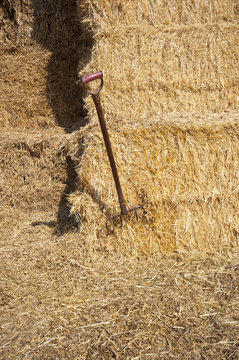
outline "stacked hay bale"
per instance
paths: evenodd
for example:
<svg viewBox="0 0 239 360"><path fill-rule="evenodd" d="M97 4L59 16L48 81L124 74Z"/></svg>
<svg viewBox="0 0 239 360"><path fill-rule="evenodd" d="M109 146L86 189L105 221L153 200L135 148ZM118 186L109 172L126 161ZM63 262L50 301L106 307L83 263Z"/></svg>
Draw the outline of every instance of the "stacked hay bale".
<svg viewBox="0 0 239 360"><path fill-rule="evenodd" d="M239 10L237 1L180 1L160 2L144 0L121 2L83 0L80 5L85 15L85 24L94 35L95 41L92 60L81 73L85 74L100 70L104 72L105 86L102 92L102 101L126 200L129 206L144 204L148 213L137 221L132 217L128 219L122 229L118 226L110 236L106 236L105 219L119 210L116 193L94 107L90 97L86 97L85 103L90 117L90 124L85 130L85 143L86 149L79 168L80 187L79 192L71 195L72 210L80 219L81 231L90 247L117 248L123 250L146 254L159 250L170 251L182 247L190 249L222 251L238 244L238 214L237 209L238 187L238 140L239 76L238 72L239 36L238 16Z"/></svg>
<svg viewBox="0 0 239 360"><path fill-rule="evenodd" d="M238 91L238 56L239 52L238 35L238 28L239 9L236 5L237 1L195 1L193 6L191 1L154 2L145 0L121 2L121 6L116 6L114 1L104 2L82 1L84 6L89 5L90 13L86 19L94 30L95 44L92 62L84 69L84 73L102 69L105 75L105 90L102 94L107 112L114 118L119 118L128 123L140 118L145 119L163 112L181 111L220 112L238 108L239 104ZM87 100L87 108L92 110L92 104Z"/></svg>
<svg viewBox="0 0 239 360"><path fill-rule="evenodd" d="M48 130L43 131L37 130L25 131L21 130L17 131L2 131L0 141L0 184L1 206L11 207L15 209L27 211L44 210L57 206L68 182L68 172L66 158L69 157L73 159L77 156L79 149L78 143L79 137L79 133L69 134L65 134L63 130Z"/></svg>
<svg viewBox="0 0 239 360"><path fill-rule="evenodd" d="M58 125L67 128L77 125L82 125L84 113L81 100L82 94L76 83L79 58L83 64L88 62L87 58L91 50L90 38L85 38L81 28L80 20L81 16L78 12L75 0L53 1L43 0L39 1L35 0L6 0L0 6L0 37L1 45L0 50L2 75L0 79L0 128L17 128L21 127L41 129Z"/></svg>

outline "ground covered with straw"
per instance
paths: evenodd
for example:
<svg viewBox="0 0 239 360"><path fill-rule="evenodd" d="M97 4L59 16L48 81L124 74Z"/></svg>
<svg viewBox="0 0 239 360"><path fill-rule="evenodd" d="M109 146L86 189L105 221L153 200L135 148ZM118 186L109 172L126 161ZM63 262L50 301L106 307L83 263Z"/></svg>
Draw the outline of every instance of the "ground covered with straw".
<svg viewBox="0 0 239 360"><path fill-rule="evenodd" d="M55 209L45 211L21 212L12 208L1 207L1 239L0 316L1 320L0 355L2 359L165 359L237 359L239 342L239 273L238 254L228 253L219 255L175 252L170 255L155 254L155 256L140 258L110 255L105 252L86 252L84 241L76 231L60 236L53 233L55 221Z"/></svg>

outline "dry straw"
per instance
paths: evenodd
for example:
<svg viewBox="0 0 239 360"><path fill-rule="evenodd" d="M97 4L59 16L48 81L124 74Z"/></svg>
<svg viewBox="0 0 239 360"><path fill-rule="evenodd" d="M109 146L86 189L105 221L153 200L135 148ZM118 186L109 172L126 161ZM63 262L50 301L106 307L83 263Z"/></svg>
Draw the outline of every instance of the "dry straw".
<svg viewBox="0 0 239 360"><path fill-rule="evenodd" d="M115 2L111 1L82 1L81 6L85 12L85 24L94 34L95 42L92 60L83 70L84 74L99 70L104 71L105 87L101 94L115 154L128 205L145 204L148 214L137 222L132 217L122 229L118 228L112 236L105 236L104 224L106 217L119 211L116 194L93 103L89 96L85 101L91 120L91 126L85 129L87 147L79 168L80 192L71 196L72 211L78 215L82 232L90 246L119 249L144 254L152 253L157 250L170 251L179 248L220 251L237 244L238 230L238 217L236 209L238 185L237 175L238 109L239 102L238 81L238 41L239 35L237 2L227 1L162 2L142 1Z"/></svg>
<svg viewBox="0 0 239 360"><path fill-rule="evenodd" d="M82 125L84 113L82 107L82 95L79 88L76 84L78 63L86 63L91 49L90 38L86 41L80 25L80 19L75 2L71 0L55 1L7 0L0 7L0 52L1 56L0 61L1 74L0 81L0 128L43 128L59 125L68 129L73 124Z"/></svg>
<svg viewBox="0 0 239 360"><path fill-rule="evenodd" d="M143 118L149 121L151 117L162 112L209 112L218 112L238 109L239 104L238 83L239 25L218 25L214 26L173 28L166 30L161 26L157 27L137 25L133 27L111 29L108 33L99 34L96 38L96 46L93 61L84 69L85 74L100 69L105 73L105 90L102 94L106 110L110 114L109 121L115 123L122 122L129 124ZM94 111L91 99L86 99L86 105L92 117Z"/></svg>
<svg viewBox="0 0 239 360"><path fill-rule="evenodd" d="M1 131L0 148L0 184L1 204L5 206L9 206L13 208L38 210L58 204L66 186L68 173L66 166L66 157L69 156L73 159L77 156L79 149L78 143L80 136L78 132L71 134L65 134L63 130L59 129L49 130L22 130L14 131Z"/></svg>
<svg viewBox="0 0 239 360"><path fill-rule="evenodd" d="M238 81L239 25L234 23L223 22L210 24L174 24L166 25L158 24L154 25L137 23L127 26L123 23L100 29L95 35L95 45L93 59L83 72L90 72L100 68L105 74L105 90L104 97L108 112L114 117L120 118L124 121L130 122L138 118L149 118L159 112L167 112L178 111L218 112L238 109L239 104L238 89ZM92 104L87 100L87 107L92 115Z"/></svg>
<svg viewBox="0 0 239 360"><path fill-rule="evenodd" d="M147 24L153 25L164 24L205 24L224 21L237 23L239 15L239 6L237 0L211 0L210 2L206 0L186 0L182 1L178 0L133 0L125 1L103 0L99 1L89 0L77 0L78 5L85 13L85 22L95 31L115 25L115 27L123 24L129 26L135 23L141 23L143 26Z"/></svg>
<svg viewBox="0 0 239 360"><path fill-rule="evenodd" d="M50 56L49 52L44 53L41 49L33 49L29 48L13 55L8 53L1 56L1 68L2 76L0 80L0 85L1 89L0 94L0 108L1 112L0 123L0 128L13 128L17 129L21 126L28 128L42 128L54 125L54 115L45 95L47 78L46 70Z"/></svg>
<svg viewBox="0 0 239 360"><path fill-rule="evenodd" d="M105 77L105 90L102 95L112 123L120 122L131 123L140 119L146 119L150 122L150 117L162 112L219 112L238 109L239 104L238 87L239 75L238 71L239 35L238 17L239 11L237 1L193 1L175 1L167 2L137 1L121 2L107 1L95 2L87 0L80 3L85 12L85 22L94 34L95 43L92 60L81 73L87 73L97 70L103 70ZM91 116L94 112L94 108L90 99L86 99L86 106Z"/></svg>
<svg viewBox="0 0 239 360"><path fill-rule="evenodd" d="M127 203L131 207L137 204L144 204L147 211L147 217L140 216L139 222L133 216L122 228L118 227L112 235L106 236L105 222L106 217L119 211L117 197L101 134L97 128L89 129L88 140L89 144L82 159L78 174L81 181L81 193L71 194L72 211L79 216L81 231L88 240L89 246L103 246L130 250L145 254L159 250L168 251L183 247L187 249L210 250L221 251L237 245L238 229L237 195L238 191L238 113L221 115L199 116L195 114L162 115L147 125L140 121L137 127L122 127L119 132L111 131L111 138Z"/></svg>
<svg viewBox="0 0 239 360"><path fill-rule="evenodd" d="M85 131L85 152L79 170L80 179L79 194L72 195L73 207L80 221L80 232L70 232L58 237L53 230L59 219L60 205L70 182L69 171L66 167L66 157L80 158L82 138L80 133L65 134L63 129L54 127L55 114L46 98L45 89L47 84L55 87L49 94L58 101L56 105L66 127L72 114L64 101L74 102L72 87L61 87L74 81L73 65L79 55L75 52L73 64L68 51L64 59L50 56L50 51L41 49L28 35L32 25L33 4L42 10L34 13L42 27L38 37L53 45L54 36L58 35L54 52L59 54L59 46L77 40L77 36L68 37L65 30L71 28L75 7L75 0L54 1L40 0L7 0L4 5L11 3L17 17L8 20L6 14L0 31L2 72L0 102L2 120L0 144L0 258L0 307L1 313L0 359L7 359L151 359L238 359L238 254L229 251L223 256L208 253L203 260L202 250L230 249L237 242L238 176L238 113L200 115L195 113L159 114L160 108L155 108L157 113L145 119L140 114L148 104L141 103L141 108L133 119L124 118L117 105L109 114L110 100L115 98L115 90L110 94L107 86L118 73L117 67L110 77L105 70L106 87L102 94L111 136L128 205L144 202L148 212L147 216L129 220L122 230L118 226L114 235L106 236L105 225L106 216L118 210L117 200L99 126L94 115ZM93 18L102 24L102 35L118 21L127 21L133 27L136 18L145 25L166 25L172 27L223 21L232 23L236 21L236 1L218 1L104 1L81 1L87 16ZM147 254L159 249L170 250L180 247L201 249L200 253L177 251L173 254L139 258L129 256L129 252L136 254ZM96 36L95 54L88 70L98 70L97 56L103 51ZM111 249L122 250L127 256L108 256ZM132 106L134 97L128 91L124 99ZM117 54L125 54L123 38ZM88 99L88 109L93 113L92 101ZM51 25L52 39L47 31L49 21ZM113 42L107 51L115 51ZM121 84L116 77L117 90ZM0 4L0 17L4 7ZM106 251L96 252L97 247ZM125 73L133 72L125 67ZM122 72L119 79L126 78Z"/></svg>

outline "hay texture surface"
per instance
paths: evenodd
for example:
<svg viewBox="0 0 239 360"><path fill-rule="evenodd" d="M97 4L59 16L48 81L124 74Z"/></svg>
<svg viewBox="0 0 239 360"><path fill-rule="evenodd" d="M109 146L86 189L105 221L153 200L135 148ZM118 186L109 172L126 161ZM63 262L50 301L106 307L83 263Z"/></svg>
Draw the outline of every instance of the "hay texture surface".
<svg viewBox="0 0 239 360"><path fill-rule="evenodd" d="M133 217L125 223L121 230L120 225L111 236L105 236L105 218L119 212L118 200L102 137L97 128L87 130L89 144L81 161L79 172L82 193L72 195L71 199L73 206L72 211L79 215L81 229L88 239L96 245L133 249L145 254L158 250L169 251L182 246L189 249L222 251L229 247L238 245L238 214L237 209L238 185L238 114L230 114L199 117L194 114L163 116L151 124L141 123L134 127L123 127L118 131L112 130L110 135L128 208L143 203L148 213L138 221Z"/></svg>
<svg viewBox="0 0 239 360"><path fill-rule="evenodd" d="M76 1L85 12L85 21L92 29L96 30L123 23L127 26L132 25L132 23L141 23L143 26L147 24L155 25L160 24L196 24L200 23L203 24L219 22L223 21L236 23L239 17L239 8L237 0L212 0L209 2L206 0L187 0L183 1L173 0L168 1L164 0L135 0L125 1L103 0L96 2L91 0Z"/></svg>
<svg viewBox="0 0 239 360"><path fill-rule="evenodd" d="M239 299L239 276L238 253L230 251L237 243L238 183L238 139L237 114L212 115L176 114L158 116L162 105L150 108L147 101L141 103L137 116L129 118L135 111L130 100L139 91L157 93L154 88L139 88L133 93L132 88L119 92L118 102L132 105L121 114L117 104L109 105L127 78L116 69L109 76L105 70L105 86L102 97L127 205L144 204L147 211L146 217L139 213L139 222L129 218L122 229L117 227L114 234L106 236L105 217L119 211L116 195L98 123L89 98L87 107L93 117L84 132L84 155L80 164L82 152L82 132L64 133L73 125L78 124L81 104L73 79L79 57L76 51L79 31L75 0L6 0L0 4L1 71L0 90L1 131L0 153L0 358L6 360L66 359L83 360L234 359L238 359ZM97 32L93 61L87 69L95 70L100 53L105 51L97 45L106 43L105 33L119 23L123 35L122 21L141 32L139 41L148 41L143 35L144 27L151 35L154 26L189 26L196 23L202 24L223 22L223 39L227 30L225 22L236 31L238 12L236 1L221 1L108 1L80 1L87 20L93 21L89 35L84 34L88 40ZM56 231L62 218L69 214L64 207L66 196L76 185L76 174L68 158L79 161L79 193L72 194L73 210L78 216L79 231ZM131 257L130 254L148 254L157 250L173 250L179 246L195 251L177 251L169 255L158 253L150 257ZM225 101L221 97L222 109L232 96L232 109L235 104L234 88L225 88ZM137 47L131 62L125 61L125 74L132 74L132 63L139 64ZM126 54L123 49L126 39L117 40L118 34L113 42L120 47L117 54ZM128 46L134 46L136 35L130 29ZM234 56L227 60L234 73ZM113 86L112 77L117 79L111 95L107 86ZM137 68L129 83L135 80L140 72ZM213 35L222 33L213 24ZM145 114L155 111L156 115L144 118ZM185 32L182 44L189 45ZM115 54L115 48L108 46L107 50ZM157 63L159 53L153 44ZM81 44L85 59L86 44ZM212 250L204 256L201 249ZM142 31L137 25L136 21L142 23ZM223 78L230 85L231 78L228 70L228 82ZM217 96L212 106L218 106ZM216 249L226 254L215 254ZM223 57L223 69L227 66ZM206 84L208 75L202 78ZM170 108L177 106L171 101ZM167 90L161 87L160 94ZM166 99L174 98L170 93ZM108 252L117 250L116 255Z"/></svg>
<svg viewBox="0 0 239 360"><path fill-rule="evenodd" d="M10 206L15 209L44 209L47 203L50 208L60 202L60 197L65 189L68 180L67 157L75 158L79 151L79 140L80 136L77 131L73 134L65 134L63 130L28 131L19 129L19 131L6 132L2 132L0 142L0 185L1 205Z"/></svg>
<svg viewBox="0 0 239 360"><path fill-rule="evenodd" d="M0 4L0 39L1 43L0 52L1 56L0 63L1 72L0 83L0 129L24 127L39 129L53 127L58 125L68 130L75 125L82 126L84 122L84 113L82 105L82 94L80 88L76 86L78 62L86 64L91 48L90 39L85 39L80 23L81 16L78 12L75 0L55 1L8 0Z"/></svg>
<svg viewBox="0 0 239 360"><path fill-rule="evenodd" d="M0 319L0 359L32 359L111 360L133 359L146 360L171 359L186 360L203 358L208 359L238 359L238 331L239 327L238 308L239 267L237 254L228 253L228 258L209 255L203 258L195 254L183 254L179 252L169 256L158 256L138 259L107 256L103 253L85 252L85 246L79 239L79 234L69 233L59 238L52 234L52 225L55 221L55 208L42 211L26 211L22 212L17 209L1 207L0 240Z"/></svg>
<svg viewBox="0 0 239 360"><path fill-rule="evenodd" d="M193 1L186 1L154 2L148 0L123 2L116 5L114 1L96 3L92 1L83 1L81 6L86 8L85 21L94 33L95 42L92 59L88 66L83 70L84 74L103 69L105 76L105 91L103 95L105 102L105 106L111 115L112 122L117 122L119 118L123 121L130 123L136 119L146 119L150 122L150 117L162 112L182 111L213 112L218 112L238 109L239 105L238 83L239 79L238 66L239 43L238 8L236 1ZM87 108L92 116L94 112L91 101L87 99Z"/></svg>

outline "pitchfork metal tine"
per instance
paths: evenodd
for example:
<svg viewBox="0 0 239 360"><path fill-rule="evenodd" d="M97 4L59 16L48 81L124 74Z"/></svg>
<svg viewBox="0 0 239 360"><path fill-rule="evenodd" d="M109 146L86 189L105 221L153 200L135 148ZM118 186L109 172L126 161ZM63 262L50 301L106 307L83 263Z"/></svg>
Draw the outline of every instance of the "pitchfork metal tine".
<svg viewBox="0 0 239 360"><path fill-rule="evenodd" d="M109 231L108 222L112 221L113 223L113 227L114 225L114 220L118 217L120 217L121 229L123 225L123 216L120 212L119 214L117 214L111 217L106 220L106 224L107 234L111 233ZM138 221L138 214L137 210L142 208L143 214L147 214L147 213L143 206L139 205L137 206L136 206L128 210L128 213L135 211L135 213L137 221Z"/></svg>
<svg viewBox="0 0 239 360"><path fill-rule="evenodd" d="M102 108L99 94L103 86L103 74L100 70L100 72L95 73L82 77L81 78L81 82L85 85L90 82L97 79L101 80L100 86L94 90L87 90L88 93L92 95L92 98L96 108L98 117L107 152L116 188L121 212L107 219L106 224L107 231L109 234L108 227L108 222L112 220L114 226L114 219L120 216L121 228L123 225L123 215L127 215L130 212L136 211L136 218L138 219L137 209L142 209L144 214L146 214L146 212L142 205L139 205L127 210L120 182L116 165L111 145L106 125Z"/></svg>

